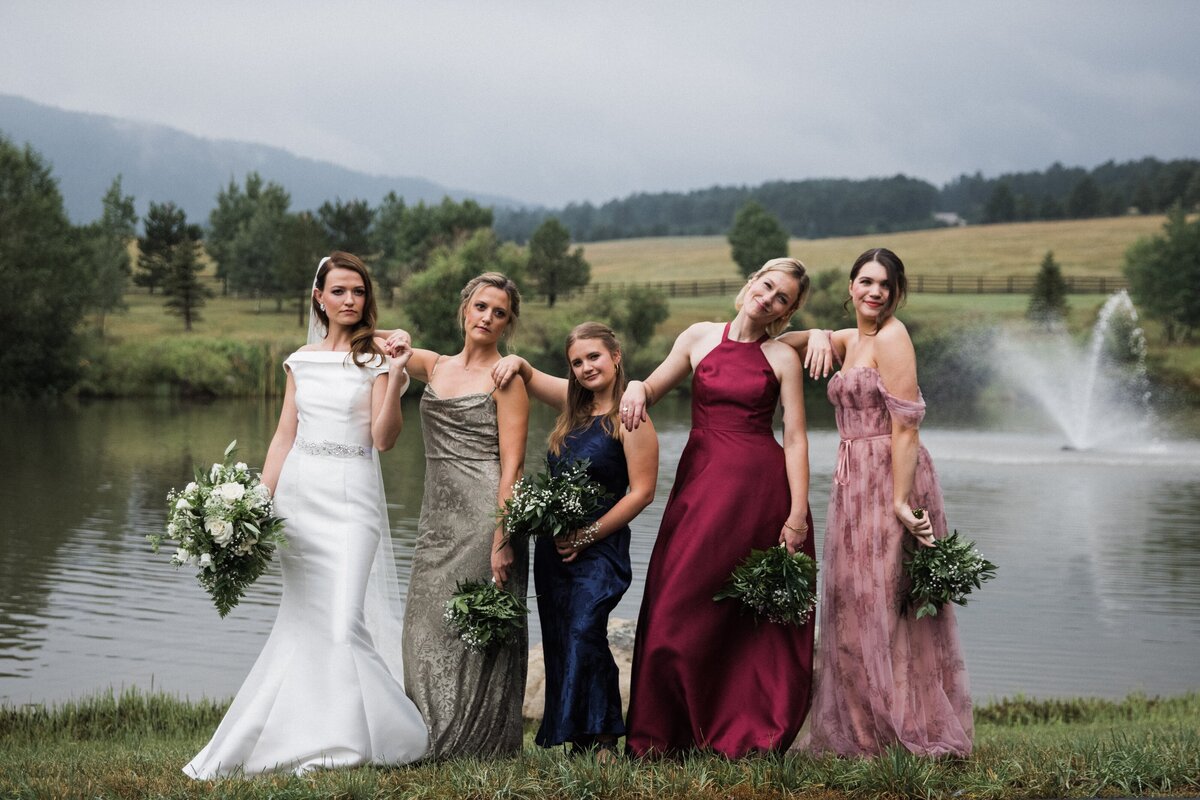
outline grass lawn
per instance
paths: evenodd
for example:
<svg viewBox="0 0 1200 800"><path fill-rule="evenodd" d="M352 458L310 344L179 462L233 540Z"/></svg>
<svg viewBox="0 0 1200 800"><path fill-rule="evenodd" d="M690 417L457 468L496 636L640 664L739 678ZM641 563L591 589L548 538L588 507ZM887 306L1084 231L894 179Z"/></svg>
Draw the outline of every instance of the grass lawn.
<svg viewBox="0 0 1200 800"><path fill-rule="evenodd" d="M163 697L127 693L118 699L103 695L54 709L0 708L0 796L7 798L159 797L164 798L475 798L813 798L819 799L885 797L1023 798L1168 795L1194 796L1200 793L1200 693L1164 700L1133 696L1119 703L1100 700L1004 701L976 708L976 751L967 759L934 760L894 750L874 759L814 758L806 755L760 756L734 761L699 753L680 760L644 761L623 758L608 766L535 747L530 726L521 756L486 761L467 759L397 768L365 768L320 772L304 777L276 776L193 783L178 771L204 744L223 712L223 703L190 704Z"/></svg>

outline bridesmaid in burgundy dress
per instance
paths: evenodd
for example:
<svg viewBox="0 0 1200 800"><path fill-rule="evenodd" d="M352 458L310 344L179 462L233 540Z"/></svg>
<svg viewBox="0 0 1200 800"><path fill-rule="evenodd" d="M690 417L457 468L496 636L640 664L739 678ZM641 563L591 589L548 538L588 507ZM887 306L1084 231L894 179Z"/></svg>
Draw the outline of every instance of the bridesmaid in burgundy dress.
<svg viewBox="0 0 1200 800"><path fill-rule="evenodd" d="M917 429L926 409L917 384L915 352L906 327L892 315L904 298L906 283L902 261L888 249L863 252L852 268L849 291L858 326L832 334L834 353L844 357L844 366L830 381L827 394L836 407L841 441L828 515L821 573L819 667L808 734L797 745L797 749L848 756L872 756L895 744L921 755L968 755L972 749L973 723L968 681L952 606L944 606L937 616L919 619L900 610L905 545L929 545L947 532L941 489L928 453L920 443ZM811 332L786 334L780 340L799 347L806 344ZM913 507L925 507L923 519L914 517ZM819 335L813 338L812 348L824 350Z"/></svg>
<svg viewBox="0 0 1200 800"><path fill-rule="evenodd" d="M667 358L645 381L631 381L621 403L622 423L636 429L647 406L693 372L692 431L681 458L649 566L634 648L627 745L633 754L672 754L702 747L735 758L752 751L784 750L802 725L809 704L813 637L812 623L802 627L755 621L735 603L712 600L750 550L786 544L789 551L814 552L807 498L809 473L800 358L792 348L774 341L806 296L810 280L799 260L784 258L769 261L751 277L736 299L738 313L730 324L699 322L680 334ZM771 427L779 403L783 403L784 445L778 445Z"/></svg>

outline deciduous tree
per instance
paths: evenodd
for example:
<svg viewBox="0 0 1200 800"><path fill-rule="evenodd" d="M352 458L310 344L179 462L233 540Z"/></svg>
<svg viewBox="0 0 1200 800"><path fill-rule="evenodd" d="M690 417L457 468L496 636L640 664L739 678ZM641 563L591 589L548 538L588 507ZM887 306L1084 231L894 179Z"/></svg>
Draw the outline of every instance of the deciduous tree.
<svg viewBox="0 0 1200 800"><path fill-rule="evenodd" d="M738 210L728 237L732 250L732 257L743 276L747 277L769 260L788 255L788 235L777 219L758 202L749 201Z"/></svg>
<svg viewBox="0 0 1200 800"><path fill-rule="evenodd" d="M90 275L87 308L98 316L98 330L103 337L106 315L125 308L124 297L132 267L132 260L129 248L136 235L137 216L134 207L134 196L123 194L120 175L113 182L102 200L102 214L99 219L81 229L83 252Z"/></svg>
<svg viewBox="0 0 1200 800"><path fill-rule="evenodd" d="M1141 239L1127 250L1124 272L1129 282L1131 296L1146 315L1161 322L1166 340L1172 343L1180 335L1190 339L1193 332L1200 324L1200 218L1189 222L1182 207L1177 204L1169 213L1162 235Z"/></svg>
<svg viewBox="0 0 1200 800"><path fill-rule="evenodd" d="M80 348L74 333L84 311L89 283L72 227L64 211L62 199L49 167L29 146L19 148L0 135L0 284L8 288L0 294L0 385L0 395L29 395L65 390L76 380Z"/></svg>

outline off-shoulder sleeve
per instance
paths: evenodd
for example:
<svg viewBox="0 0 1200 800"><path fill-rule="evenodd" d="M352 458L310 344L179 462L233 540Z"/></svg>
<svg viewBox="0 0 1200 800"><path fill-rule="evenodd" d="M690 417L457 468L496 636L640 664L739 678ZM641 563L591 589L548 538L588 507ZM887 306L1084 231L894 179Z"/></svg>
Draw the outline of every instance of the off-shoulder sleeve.
<svg viewBox="0 0 1200 800"><path fill-rule="evenodd" d="M918 400L906 400L895 396L888 392L881 377L878 382L879 389L884 399L887 410L893 419L912 427L919 427L925 414L926 404L918 387Z"/></svg>

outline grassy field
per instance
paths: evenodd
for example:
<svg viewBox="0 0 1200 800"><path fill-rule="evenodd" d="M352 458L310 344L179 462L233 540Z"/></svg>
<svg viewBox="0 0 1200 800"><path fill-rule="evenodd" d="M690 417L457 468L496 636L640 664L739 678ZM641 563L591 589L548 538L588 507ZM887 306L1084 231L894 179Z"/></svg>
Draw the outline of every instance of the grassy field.
<svg viewBox="0 0 1200 800"><path fill-rule="evenodd" d="M789 252L816 273L831 269L846 273L855 258L869 247L886 246L900 254L910 275L1034 275L1047 251L1052 251L1065 274L1120 276L1125 252L1137 239L1161 232L1165 216L1129 216L1103 219L968 226L876 235L809 240L791 239ZM633 281L738 278L726 238L718 236L702 237L672 237L587 243L583 245L595 281Z"/></svg>
<svg viewBox="0 0 1200 800"><path fill-rule="evenodd" d="M1200 793L1200 693L1165 700L1134 696L1117 703L1102 700L1000 701L976 709L976 750L968 759L918 759L901 750L872 759L815 758L805 755L762 756L733 761L704 754L656 762L623 759L606 767L587 757L571 758L533 746L531 727L521 756L487 761L465 759L393 769L365 768L319 772L305 777L275 776L207 782L191 782L178 771L201 748L225 710L221 702L186 703L166 697L127 693L121 697L99 696L56 708L0 707L0 796L7 798L273 798L576 798L580 800L672 798L927 798L996 799L1116 796L1194 796Z"/></svg>

